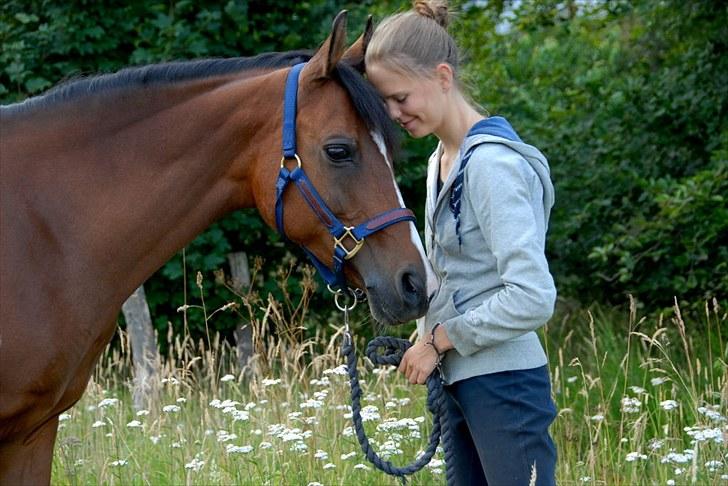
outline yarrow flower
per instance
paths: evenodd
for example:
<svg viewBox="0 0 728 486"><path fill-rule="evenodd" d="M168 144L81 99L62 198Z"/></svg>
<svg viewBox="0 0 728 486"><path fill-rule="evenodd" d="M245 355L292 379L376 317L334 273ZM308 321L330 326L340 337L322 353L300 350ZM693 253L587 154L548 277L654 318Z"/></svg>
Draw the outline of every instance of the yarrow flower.
<svg viewBox="0 0 728 486"><path fill-rule="evenodd" d="M165 405L162 409L163 412L168 413L176 413L180 411L181 410L180 406L172 404L173 405Z"/></svg>
<svg viewBox="0 0 728 486"><path fill-rule="evenodd" d="M622 411L626 413L638 413L640 410L642 404L640 400L630 397L623 397L621 401Z"/></svg>
<svg viewBox="0 0 728 486"><path fill-rule="evenodd" d="M228 444L227 446L226 444L226 452L229 454L235 454L239 453L243 454L247 454L253 451L254 448L250 445L240 446L236 446L232 444Z"/></svg>
<svg viewBox="0 0 728 486"><path fill-rule="evenodd" d="M647 456L638 452L631 452L626 455L625 460L628 462L633 462L639 459L646 460Z"/></svg>
<svg viewBox="0 0 728 486"><path fill-rule="evenodd" d="M227 382L235 380L235 376L231 374L227 374L220 378L221 383L222 382Z"/></svg>
<svg viewBox="0 0 728 486"><path fill-rule="evenodd" d="M111 466L118 467L122 467L128 465L128 461L126 460L121 459L111 462Z"/></svg>
<svg viewBox="0 0 728 486"><path fill-rule="evenodd" d="M669 452L666 456L662 458L660 462L664 464L667 463L687 463L691 461L695 452L690 449L686 449L683 453L678 453L673 451Z"/></svg>
<svg viewBox="0 0 728 486"><path fill-rule="evenodd" d="M96 406L99 408L105 408L114 406L118 405L119 401L119 399L115 398L105 398Z"/></svg>
<svg viewBox="0 0 728 486"><path fill-rule="evenodd" d="M674 400L665 400L660 402L660 407L665 410L668 411L672 410L677 408L679 404Z"/></svg>
<svg viewBox="0 0 728 486"><path fill-rule="evenodd" d="M92 428L96 428L103 427L107 424L105 422L98 420L92 424Z"/></svg>
<svg viewBox="0 0 728 486"><path fill-rule="evenodd" d="M718 407L699 407L698 412L705 416L712 421L717 422L725 422L727 419L714 409Z"/></svg>
<svg viewBox="0 0 728 486"><path fill-rule="evenodd" d="M723 443L723 436L722 431L718 428L694 427L685 427L684 430L689 436L693 438L693 442L701 442L712 441L718 444Z"/></svg>
<svg viewBox="0 0 728 486"><path fill-rule="evenodd" d="M347 375L348 373L348 368L346 364L343 364L335 368L324 370L323 373L325 375L335 374L336 375Z"/></svg>
<svg viewBox="0 0 728 486"><path fill-rule="evenodd" d="M205 463L205 461L200 459L200 454L198 454L188 463L184 465L185 469L188 469L197 472L201 470Z"/></svg>
<svg viewBox="0 0 728 486"><path fill-rule="evenodd" d="M126 427L127 426L129 428L142 428L143 425L140 421L136 420L132 420L131 422L127 423Z"/></svg>
<svg viewBox="0 0 728 486"><path fill-rule="evenodd" d="M381 418L377 407L372 405L368 405L361 409L361 417L363 422L379 420Z"/></svg>
<svg viewBox="0 0 728 486"><path fill-rule="evenodd" d="M273 379L266 378L262 379L261 384L265 387L276 385L281 383L281 379Z"/></svg>
<svg viewBox="0 0 728 486"><path fill-rule="evenodd" d="M650 380L650 383L654 386L658 386L670 381L669 378L663 377L655 377Z"/></svg>

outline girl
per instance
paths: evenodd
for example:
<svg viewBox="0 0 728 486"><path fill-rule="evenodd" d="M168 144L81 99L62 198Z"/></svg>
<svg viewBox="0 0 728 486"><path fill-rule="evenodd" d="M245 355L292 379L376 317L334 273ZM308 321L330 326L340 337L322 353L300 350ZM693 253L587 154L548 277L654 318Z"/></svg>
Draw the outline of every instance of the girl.
<svg viewBox="0 0 728 486"><path fill-rule="evenodd" d="M504 117L485 117L469 102L458 83L458 48L446 29L448 21L447 3L439 1L416 1L413 10L388 17L376 29L368 45L365 60L367 76L383 96L391 116L415 139L434 133L440 141L428 164L425 238L429 258L440 280L439 290L432 298L428 314L418 324L419 339L406 353L399 368L412 384L423 384L440 361L448 403L448 421L454 435L451 467L458 485L526 485L535 478L535 485L553 485L557 451L547 429L557 414L551 397L547 358L535 331L552 316L556 292L544 253L545 235L554 194L546 158L533 146L523 143Z"/></svg>

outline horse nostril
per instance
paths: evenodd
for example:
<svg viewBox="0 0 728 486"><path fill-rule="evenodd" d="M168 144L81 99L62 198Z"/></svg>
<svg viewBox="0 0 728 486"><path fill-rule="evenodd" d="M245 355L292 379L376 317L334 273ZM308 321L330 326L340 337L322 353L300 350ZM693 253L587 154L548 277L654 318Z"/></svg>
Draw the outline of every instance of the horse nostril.
<svg viewBox="0 0 728 486"><path fill-rule="evenodd" d="M409 272L405 272L402 278L402 287L406 294L416 294L418 290L416 283L416 279L415 275Z"/></svg>

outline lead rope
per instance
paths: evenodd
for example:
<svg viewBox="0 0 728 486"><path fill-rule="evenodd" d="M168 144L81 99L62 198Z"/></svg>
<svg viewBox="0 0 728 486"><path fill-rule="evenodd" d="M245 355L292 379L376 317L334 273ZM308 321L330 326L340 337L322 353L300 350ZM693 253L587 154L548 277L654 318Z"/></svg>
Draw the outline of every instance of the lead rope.
<svg viewBox="0 0 728 486"><path fill-rule="evenodd" d="M344 330L342 351L346 359L351 390L352 410L352 419L358 441L367 459L376 467L385 473L399 478L404 486L406 482L406 476L413 474L428 464L434 455L441 437L445 452L446 484L453 486L454 482L451 457L452 453L451 434L448 426L444 392L439 367L429 376L426 382L428 390L427 407L433 417L433 423L427 448L421 456L409 465L398 467L378 456L371 446L365 432L361 415L361 398L362 392L358 377L356 352L349 326L349 313L356 305L357 299L355 294L351 306L341 305L338 299L343 292L335 292L335 304L344 314ZM365 354L375 365L386 364L398 367L405 351L412 345L408 340L386 336L378 336L368 343Z"/></svg>

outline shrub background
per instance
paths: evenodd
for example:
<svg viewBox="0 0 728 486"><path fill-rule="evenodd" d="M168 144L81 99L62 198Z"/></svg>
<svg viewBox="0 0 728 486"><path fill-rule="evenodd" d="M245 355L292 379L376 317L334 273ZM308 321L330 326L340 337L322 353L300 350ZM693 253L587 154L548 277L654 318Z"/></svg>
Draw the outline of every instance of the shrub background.
<svg viewBox="0 0 728 486"><path fill-rule="evenodd" d="M465 78L474 99L494 114L507 116L525 140L541 148L550 160L557 196L548 242L548 255L561 297L583 303L624 303L630 293L649 311L659 311L679 300L684 310L714 296L725 305L728 294L728 138L726 88L728 81L728 7L720 1L607 1L586 5L577 1L542 1L452 2L458 11L452 31L466 51ZM252 55L263 52L316 47L328 34L333 16L342 8L350 9L350 41L359 35L369 12L377 19L410 3L390 0L351 3L330 0L278 1L65 2L52 0L4 2L0 16L0 100L4 103L16 102L75 76L114 71L125 66L192 58ZM255 286L280 298L287 292L295 298L302 292L295 271L283 290L276 283L277 261L295 262L290 253L303 260L297 250L284 247L275 233L263 225L254 210L243 210L220 220L156 273L145 286L157 329L166 329L168 321L179 322L175 308L185 301L185 293L199 294L194 275L200 270L210 280L214 271L225 267L225 255L232 250L266 258ZM418 212L420 229L423 219L425 159L435 142L433 138L405 141L396 165L407 204ZM235 297L222 284L204 298L211 309ZM222 331L234 327L237 316L221 315L214 323ZM311 304L313 316L329 312L328 299L318 299ZM192 333L204 329L203 319L192 316L189 323Z"/></svg>

